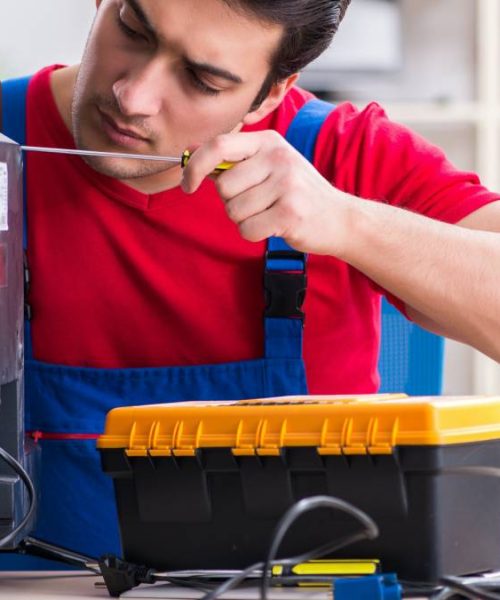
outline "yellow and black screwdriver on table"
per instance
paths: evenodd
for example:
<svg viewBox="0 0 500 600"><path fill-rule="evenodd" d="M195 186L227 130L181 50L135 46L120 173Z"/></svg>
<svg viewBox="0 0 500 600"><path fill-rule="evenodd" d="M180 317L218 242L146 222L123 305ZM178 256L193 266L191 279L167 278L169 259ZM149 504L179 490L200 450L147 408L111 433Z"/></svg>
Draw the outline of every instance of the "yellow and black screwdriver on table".
<svg viewBox="0 0 500 600"><path fill-rule="evenodd" d="M71 149L21 145L21 150L28 152L35 152L57 154L83 156L101 157L106 158L135 159L164 162L180 164L183 169L187 165L192 154L189 150L185 150L181 157L177 157L153 155L138 154L114 152L87 150ZM212 174L219 174L233 167L235 163L227 162L222 162L213 170Z"/></svg>

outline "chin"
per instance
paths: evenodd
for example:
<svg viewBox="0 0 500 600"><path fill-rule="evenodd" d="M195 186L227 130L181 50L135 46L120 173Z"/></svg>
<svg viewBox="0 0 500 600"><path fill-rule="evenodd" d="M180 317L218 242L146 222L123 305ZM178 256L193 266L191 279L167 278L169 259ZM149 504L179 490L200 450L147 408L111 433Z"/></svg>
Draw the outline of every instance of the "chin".
<svg viewBox="0 0 500 600"><path fill-rule="evenodd" d="M129 159L113 159L98 157L84 157L84 161L94 170L104 175L112 178L121 180L145 178L159 174L169 170L170 167L166 169L165 166L158 163Z"/></svg>

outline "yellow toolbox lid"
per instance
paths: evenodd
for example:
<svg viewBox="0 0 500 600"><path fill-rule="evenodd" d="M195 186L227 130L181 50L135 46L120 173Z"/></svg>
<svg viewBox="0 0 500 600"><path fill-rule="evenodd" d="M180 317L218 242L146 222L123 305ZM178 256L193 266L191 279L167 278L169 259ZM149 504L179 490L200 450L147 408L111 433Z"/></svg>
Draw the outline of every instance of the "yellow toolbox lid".
<svg viewBox="0 0 500 600"><path fill-rule="evenodd" d="M281 447L315 447L321 455L350 454L390 454L395 446L410 445L444 445L500 439L500 397L408 397L402 394L392 395L379 394L362 396L296 396L237 401L188 402L118 408L111 411L107 416L105 432L98 441L98 449L124 448L128 456L192 456L198 448L231 448L234 455L279 455Z"/></svg>

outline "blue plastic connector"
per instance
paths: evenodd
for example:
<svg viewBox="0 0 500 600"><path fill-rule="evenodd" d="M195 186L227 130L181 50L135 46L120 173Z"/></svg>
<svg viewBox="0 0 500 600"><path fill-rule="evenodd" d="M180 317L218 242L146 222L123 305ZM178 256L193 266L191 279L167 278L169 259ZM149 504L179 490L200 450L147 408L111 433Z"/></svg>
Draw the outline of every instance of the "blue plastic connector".
<svg viewBox="0 0 500 600"><path fill-rule="evenodd" d="M401 600L401 587L398 582L396 574L392 573L383 574L349 578L351 577L335 578L333 584L334 595L334 600Z"/></svg>

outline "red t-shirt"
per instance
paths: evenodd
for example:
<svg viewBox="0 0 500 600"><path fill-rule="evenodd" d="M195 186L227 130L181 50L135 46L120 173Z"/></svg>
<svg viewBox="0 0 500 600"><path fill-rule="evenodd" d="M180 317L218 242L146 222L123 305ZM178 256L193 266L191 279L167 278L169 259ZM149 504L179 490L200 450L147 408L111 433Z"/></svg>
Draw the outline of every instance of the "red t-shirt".
<svg viewBox="0 0 500 600"><path fill-rule="evenodd" d="M31 275L32 328L34 357L44 362L93 367L132 367L209 364L258 358L263 356L263 259L265 244L244 241L228 217L211 181L206 181L195 195L187 196L178 188L148 196L92 170L78 157L30 154L27 165L29 241L28 253ZM356 196L382 201L452 223L498 197L480 186L477 176L457 171L445 158L442 152L402 126L389 122L380 106L372 103L362 111L345 102L330 115L318 138L315 163L320 172L337 187ZM366 276L335 258L311 255L308 264L308 289L305 304L304 356L310 393L363 393L375 391L378 385L377 365L380 292ZM53 66L36 73L29 85L27 111L27 142L32 145L74 148L74 142L57 109L48 83ZM274 129L284 135L291 120L310 94L295 87L273 113L250 130Z"/></svg>

